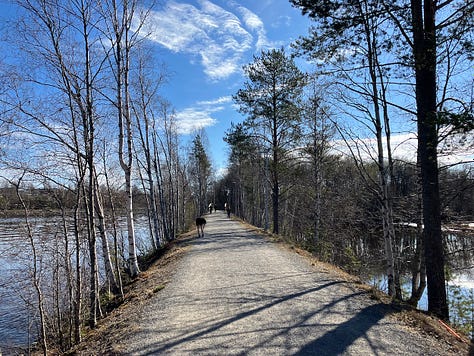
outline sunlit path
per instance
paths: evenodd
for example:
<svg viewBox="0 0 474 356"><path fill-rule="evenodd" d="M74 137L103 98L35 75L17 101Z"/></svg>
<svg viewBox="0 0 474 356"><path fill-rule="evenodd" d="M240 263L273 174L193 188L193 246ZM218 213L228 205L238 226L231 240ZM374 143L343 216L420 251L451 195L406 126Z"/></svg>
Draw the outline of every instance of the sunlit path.
<svg viewBox="0 0 474 356"><path fill-rule="evenodd" d="M181 263L172 281L143 311L140 317L141 322L132 339L125 342L117 348L128 354L216 354L225 355L248 354L280 355L284 354L331 355L337 354L368 355L395 354L399 355L430 354L433 342L396 324L390 315L388 307L370 300L366 294L333 277L327 272L316 270L300 256L282 249L247 230L238 222L228 219L222 212L206 215L205 237L193 241L191 250Z"/></svg>

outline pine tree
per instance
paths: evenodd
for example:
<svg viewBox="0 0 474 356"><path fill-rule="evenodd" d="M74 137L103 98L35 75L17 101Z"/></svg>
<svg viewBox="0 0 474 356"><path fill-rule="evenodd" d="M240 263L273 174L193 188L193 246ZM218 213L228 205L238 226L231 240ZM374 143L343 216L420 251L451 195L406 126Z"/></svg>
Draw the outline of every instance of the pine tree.
<svg viewBox="0 0 474 356"><path fill-rule="evenodd" d="M240 106L240 112L249 115L244 122L260 145L271 157L270 167L273 213L273 233L279 233L279 209L281 176L284 170L284 164L290 150L296 146L301 134L299 124L301 120L301 97L306 81L306 76L297 67L293 60L286 55L283 49L263 51L260 56L254 56L254 62L244 66L244 73L248 79L234 97L234 101Z"/></svg>

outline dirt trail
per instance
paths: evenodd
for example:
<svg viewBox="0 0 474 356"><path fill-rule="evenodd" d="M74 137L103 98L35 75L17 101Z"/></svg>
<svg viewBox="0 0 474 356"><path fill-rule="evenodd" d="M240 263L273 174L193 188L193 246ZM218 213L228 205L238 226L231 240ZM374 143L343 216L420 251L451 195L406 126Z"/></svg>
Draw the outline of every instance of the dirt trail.
<svg viewBox="0 0 474 356"><path fill-rule="evenodd" d="M391 314L391 307L370 299L368 294L335 277L332 273L313 266L304 258L267 241L246 228L240 223L229 219L221 212L206 216L205 238L192 240L190 249L178 264L177 269L170 282L164 289L149 299L138 317L139 322L112 349L119 353L138 355L172 354L181 355L388 355L418 355L457 354L444 342L421 333L403 324Z"/></svg>

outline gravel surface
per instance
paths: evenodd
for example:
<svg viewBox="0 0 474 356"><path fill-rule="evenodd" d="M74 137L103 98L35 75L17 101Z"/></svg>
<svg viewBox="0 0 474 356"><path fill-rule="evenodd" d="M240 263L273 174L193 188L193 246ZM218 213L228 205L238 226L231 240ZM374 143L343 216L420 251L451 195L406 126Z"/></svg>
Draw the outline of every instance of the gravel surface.
<svg viewBox="0 0 474 356"><path fill-rule="evenodd" d="M329 271L313 266L304 258L293 252L267 241L238 222L227 218L222 212L206 215L205 237L192 240L190 249L178 264L176 271L164 289L155 295L144 305L138 318L141 322L113 348L120 353L138 355L172 354L181 355L444 355L454 354L444 342L417 331L400 322L393 314L391 307L371 299L367 293L336 277Z"/></svg>

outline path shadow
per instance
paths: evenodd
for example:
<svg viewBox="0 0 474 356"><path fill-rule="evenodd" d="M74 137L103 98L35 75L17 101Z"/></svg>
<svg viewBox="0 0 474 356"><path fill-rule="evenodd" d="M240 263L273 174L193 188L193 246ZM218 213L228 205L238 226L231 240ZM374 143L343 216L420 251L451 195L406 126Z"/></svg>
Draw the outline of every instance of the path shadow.
<svg viewBox="0 0 474 356"><path fill-rule="evenodd" d="M337 281L331 281L313 288L307 289L294 293L283 296L261 306L239 313L232 317L217 321L210 325L205 327L200 330L184 331L185 333L173 339L166 341L163 343L150 345L143 349L134 351L140 354L160 354L169 352L172 349L177 346L200 338L207 337L214 332L219 330L233 323L259 313L265 310L273 307L279 304L287 302L293 299L301 297L345 282ZM348 298L347 295L339 300L334 302L335 303Z"/></svg>
<svg viewBox="0 0 474 356"><path fill-rule="evenodd" d="M368 338L368 331L390 312L390 308L380 304L371 305L359 310L349 319L337 325L331 325L332 330L322 329L328 325L316 324L314 317L320 313L332 313L336 311L335 305L341 303L348 305L358 302L356 297L365 292L355 292L343 296L337 297L323 304L320 308L312 307L305 309L303 313L292 321L271 326L267 325L261 329L260 334L272 329L271 334L262 338L262 342L252 347L248 345L247 351L252 350L259 353L276 338L285 340L290 338L294 329L310 331L309 327L317 327L318 334L305 338L306 344L295 353L295 348L291 349L293 355L338 355L343 354L360 338ZM182 347L187 343L215 337L216 331L229 332L227 326L260 313L281 304L324 290L324 293L331 293L333 286L345 282L320 280L318 286L308 286L300 291L278 296L268 295L269 300L265 300L263 295L258 295L250 300L241 298L236 301L244 306L248 302L261 301L260 305L251 307L232 316L227 315L223 318L217 314L206 323L198 326L181 327L170 337L160 341L152 342L133 352L139 354L160 354L172 352L174 348ZM231 229L223 232L212 230L202 238L193 239L189 244L201 247L191 253L208 253L222 249L242 251L242 248L254 249L268 242L260 236L244 233L238 229ZM206 288L198 292L208 292L208 298L226 299L228 304L230 299L226 294L223 298L218 294L210 292L219 289L234 289L240 285L232 285L213 289ZM218 354L216 349L211 350L209 344L203 343L196 351L203 353ZM280 277L272 277L256 281L251 284L261 284L266 281L289 278L294 276L285 275ZM226 352L236 351L240 353L240 349L232 349L233 345L225 345ZM382 346L371 344L372 349L377 353ZM255 331L241 330L236 329L231 332L248 333ZM220 216L215 216L214 222L225 220ZM149 326L149 333L153 334L157 330ZM192 303L188 298L187 304Z"/></svg>
<svg viewBox="0 0 474 356"><path fill-rule="evenodd" d="M353 317L317 339L307 344L303 347L294 355L338 355L343 354L358 338L366 336L369 329L375 325L389 313L389 309L385 306L380 304L376 304L367 307L363 309Z"/></svg>

